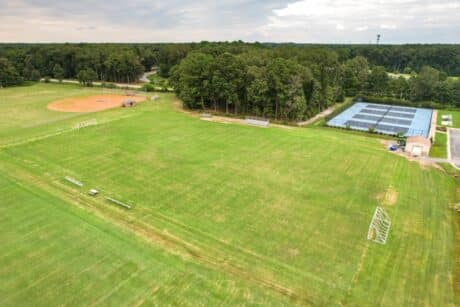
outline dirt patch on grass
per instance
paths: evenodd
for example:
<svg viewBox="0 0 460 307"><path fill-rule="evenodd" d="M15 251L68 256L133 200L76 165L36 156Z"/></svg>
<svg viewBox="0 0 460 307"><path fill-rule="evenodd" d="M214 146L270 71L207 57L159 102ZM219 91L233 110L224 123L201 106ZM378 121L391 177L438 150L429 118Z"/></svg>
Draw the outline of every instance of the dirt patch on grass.
<svg viewBox="0 0 460 307"><path fill-rule="evenodd" d="M398 193L393 186L389 186L387 190L383 193L380 194L376 197L378 201L384 205L391 206L395 205L397 201L398 197Z"/></svg>
<svg viewBox="0 0 460 307"><path fill-rule="evenodd" d="M384 205L385 204L392 206L396 204L398 198L398 194L396 190L391 186L390 186L387 191L385 195L384 201Z"/></svg>
<svg viewBox="0 0 460 307"><path fill-rule="evenodd" d="M131 96L110 94L108 95L99 95L84 97L78 97L70 98L53 102L47 105L48 109L55 111L64 112L75 112L80 113L95 112L118 107L121 107L123 102L127 100L133 100L136 102L141 102L147 99L143 96Z"/></svg>

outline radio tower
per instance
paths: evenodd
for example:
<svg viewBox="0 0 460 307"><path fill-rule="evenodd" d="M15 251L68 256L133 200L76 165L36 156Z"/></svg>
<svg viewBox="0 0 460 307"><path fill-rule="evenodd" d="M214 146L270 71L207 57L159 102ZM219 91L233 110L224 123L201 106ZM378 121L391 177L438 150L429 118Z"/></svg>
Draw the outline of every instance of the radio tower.
<svg viewBox="0 0 460 307"><path fill-rule="evenodd" d="M381 34L377 34L377 46L379 46L381 37Z"/></svg>

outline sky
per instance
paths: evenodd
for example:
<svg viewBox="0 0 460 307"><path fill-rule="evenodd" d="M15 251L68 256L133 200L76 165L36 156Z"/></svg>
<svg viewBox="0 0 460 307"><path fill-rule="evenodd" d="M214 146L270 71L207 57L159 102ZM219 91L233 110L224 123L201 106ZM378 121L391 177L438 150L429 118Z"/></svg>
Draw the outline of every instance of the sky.
<svg viewBox="0 0 460 307"><path fill-rule="evenodd" d="M0 0L0 42L185 42L206 40L211 41L231 41L235 40L269 42L324 43L375 43L377 34L381 34L381 43L460 43L460 0L293 0L289 1L275 0L222 0L218 1L204 0L199 1L181 0L117 0L105 1L83 0Z"/></svg>

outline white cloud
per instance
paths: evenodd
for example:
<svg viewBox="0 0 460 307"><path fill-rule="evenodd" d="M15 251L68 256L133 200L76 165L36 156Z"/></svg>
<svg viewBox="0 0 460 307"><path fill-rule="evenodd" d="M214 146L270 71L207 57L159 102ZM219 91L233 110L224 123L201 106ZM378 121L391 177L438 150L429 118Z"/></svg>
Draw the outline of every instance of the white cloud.
<svg viewBox="0 0 460 307"><path fill-rule="evenodd" d="M367 26L358 26L360 27L356 27L355 30L356 31L360 32L368 30L370 28Z"/></svg>
<svg viewBox="0 0 460 307"><path fill-rule="evenodd" d="M289 36L300 38L304 41L333 42L365 42L374 41L376 33L383 33L387 43L393 42L459 42L460 36L460 0L436 0L436 4L431 0L300 0L290 2L282 8L273 10L268 22L260 29L269 30L270 35L281 35L283 31L289 30ZM355 31L344 31L343 24L347 24L347 28Z"/></svg>
<svg viewBox="0 0 460 307"><path fill-rule="evenodd" d="M242 40L314 42L331 43L365 42L374 41L376 33L382 33L385 43L400 42L460 42L460 0L277 0L200 0L171 0L167 1L151 0L114 0L110 1L78 0L0 0L0 42L29 41L39 42L58 41L138 41L147 42L158 41Z"/></svg>
<svg viewBox="0 0 460 307"><path fill-rule="evenodd" d="M393 24L381 24L380 27L382 29L394 30L397 29L397 26Z"/></svg>

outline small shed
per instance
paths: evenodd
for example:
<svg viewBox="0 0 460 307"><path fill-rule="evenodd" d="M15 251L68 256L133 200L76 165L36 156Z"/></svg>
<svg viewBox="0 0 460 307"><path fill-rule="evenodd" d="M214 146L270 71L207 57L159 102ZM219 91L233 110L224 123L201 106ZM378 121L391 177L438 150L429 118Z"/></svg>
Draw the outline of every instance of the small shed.
<svg viewBox="0 0 460 307"><path fill-rule="evenodd" d="M408 137L406 142L405 151L411 154L412 156L417 157L424 156L428 156L429 153L431 148L431 141L427 138L420 136L411 136L413 137Z"/></svg>
<svg viewBox="0 0 460 307"><path fill-rule="evenodd" d="M128 99L124 101L123 100L122 107L126 108L128 107L132 107L136 105L136 101L131 99Z"/></svg>

